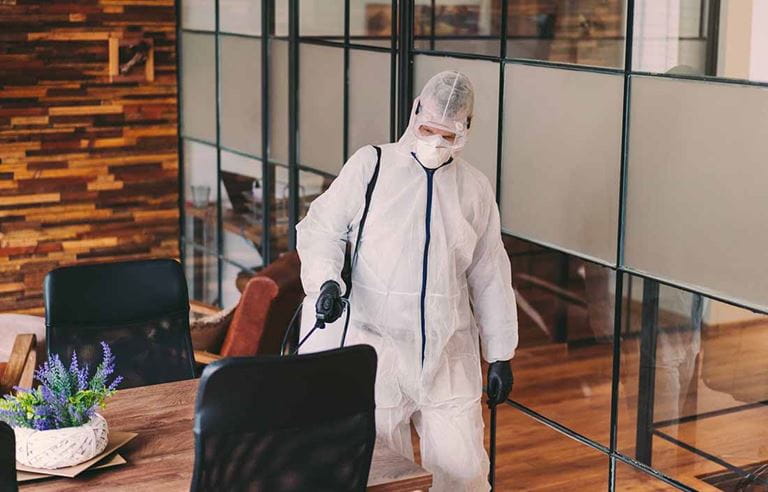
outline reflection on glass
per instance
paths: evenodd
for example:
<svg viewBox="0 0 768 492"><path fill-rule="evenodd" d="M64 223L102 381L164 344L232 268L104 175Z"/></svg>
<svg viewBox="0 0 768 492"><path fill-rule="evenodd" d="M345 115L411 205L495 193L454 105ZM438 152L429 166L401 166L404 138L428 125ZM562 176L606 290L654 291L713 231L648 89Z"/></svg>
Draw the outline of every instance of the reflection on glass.
<svg viewBox="0 0 768 492"><path fill-rule="evenodd" d="M763 81L768 80L768 18L768 3L763 1L739 0L685 0L673 2L660 2L653 0L636 0L635 5L635 16L633 51L633 65L634 70L689 75L702 75Z"/></svg>
<svg viewBox="0 0 768 492"><path fill-rule="evenodd" d="M507 58L525 58L567 63L598 66L619 67L623 66L623 56L625 31L624 12L626 0L534 0L528 1L508 0Z"/></svg>
<svg viewBox="0 0 768 492"><path fill-rule="evenodd" d="M497 411L497 452L503 455L503 461L497 462L495 489L501 491L561 491L565 490L592 491L608 491L608 466L609 460L607 456L539 423L508 405L500 405ZM488 410L484 409L485 427L489 428ZM486 449L488 449L488 431L486 430ZM512 393L517 392L517 385Z"/></svg>
<svg viewBox="0 0 768 492"><path fill-rule="evenodd" d="M393 24L392 3L387 1L376 0L372 1L356 1L350 2L350 42L357 44L362 44L389 47L391 46L391 36Z"/></svg>
<svg viewBox="0 0 768 492"><path fill-rule="evenodd" d="M753 488L725 488L721 490L766 490L768 478L764 465L768 460L768 429L765 424L768 413L768 369L764 362L768 356L768 317L695 294L659 284L654 281L628 276L624 287L619 412L619 450L699 490L750 479Z"/></svg>
<svg viewBox="0 0 768 492"><path fill-rule="evenodd" d="M591 263L505 235L504 242L512 264L513 284L517 296L520 336L520 345L513 361L516 382L512 398L529 407L598 442L607 443L609 434L612 364L612 346L615 281L615 275L610 269Z"/></svg>
<svg viewBox="0 0 768 492"><path fill-rule="evenodd" d="M490 2L471 1L459 2L452 0L435 0L434 2L422 0L415 3L414 10L414 45L417 49L472 53L498 56L500 49L500 28L501 2L497 0Z"/></svg>
<svg viewBox="0 0 768 492"><path fill-rule="evenodd" d="M667 484L629 465L617 460L616 463L616 485L615 490L625 492L668 492L677 491L678 489Z"/></svg>
<svg viewBox="0 0 768 492"><path fill-rule="evenodd" d="M191 237L187 236L185 247L184 265L190 300L198 301L207 304L214 305L218 305L218 261L216 256L207 251L200 245L191 242Z"/></svg>
<svg viewBox="0 0 768 492"><path fill-rule="evenodd" d="M216 147L187 140L184 140L183 154L184 158L184 168L185 240L188 245L193 244L215 255L217 250L216 205ZM195 256L199 271L195 275L208 281L217 281L218 275L211 276L210 272L204 271L209 260L203 261L204 255L197 251ZM210 292L217 296L216 288L211 291L208 287L198 287L198 297L191 298L202 301L204 296L210 301Z"/></svg>

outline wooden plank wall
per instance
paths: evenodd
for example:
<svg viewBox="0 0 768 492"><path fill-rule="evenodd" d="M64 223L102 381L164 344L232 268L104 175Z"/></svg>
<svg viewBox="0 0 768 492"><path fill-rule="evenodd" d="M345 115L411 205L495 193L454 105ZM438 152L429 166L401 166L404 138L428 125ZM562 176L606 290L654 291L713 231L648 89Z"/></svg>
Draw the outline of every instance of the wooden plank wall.
<svg viewBox="0 0 768 492"><path fill-rule="evenodd" d="M178 203L177 102L175 10L173 0L0 0L0 311L42 312L42 280L47 271L60 265L139 258L178 256ZM138 37L151 37L154 45L154 81L119 81L109 77L109 39Z"/></svg>

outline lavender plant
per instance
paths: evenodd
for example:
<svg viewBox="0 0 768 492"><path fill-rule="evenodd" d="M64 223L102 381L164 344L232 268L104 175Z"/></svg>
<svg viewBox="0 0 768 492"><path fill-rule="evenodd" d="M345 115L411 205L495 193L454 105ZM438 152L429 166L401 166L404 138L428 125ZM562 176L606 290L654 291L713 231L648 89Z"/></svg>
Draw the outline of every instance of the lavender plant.
<svg viewBox="0 0 768 492"><path fill-rule="evenodd" d="M88 365L80 367L76 353L73 352L69 368L65 367L58 355L54 354L35 372L35 379L41 383L34 389L15 388L17 395L6 395L0 402L0 419L13 426L45 430L79 426L88 422L98 408L104 408L106 399L114 394L123 377L119 376L110 379L114 372L115 358L106 342L101 342L103 357L94 374L90 377Z"/></svg>

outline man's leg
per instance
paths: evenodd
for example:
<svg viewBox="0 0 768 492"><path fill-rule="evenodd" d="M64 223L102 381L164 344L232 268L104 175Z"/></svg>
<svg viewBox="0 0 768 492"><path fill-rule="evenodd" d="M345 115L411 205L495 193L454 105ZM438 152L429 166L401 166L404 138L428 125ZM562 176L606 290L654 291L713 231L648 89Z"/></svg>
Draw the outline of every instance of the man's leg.
<svg viewBox="0 0 768 492"><path fill-rule="evenodd" d="M491 489L487 479L489 468L489 460L483 442L484 427L480 400L455 400L450 402L422 407L415 421L420 440L422 466L433 474L433 483L432 492L484 492Z"/></svg>
<svg viewBox="0 0 768 492"><path fill-rule="evenodd" d="M414 460L414 454L411 436L410 420L415 408L411 401L404 399L402 405L388 408L376 407L376 418L377 438L389 447L409 460Z"/></svg>

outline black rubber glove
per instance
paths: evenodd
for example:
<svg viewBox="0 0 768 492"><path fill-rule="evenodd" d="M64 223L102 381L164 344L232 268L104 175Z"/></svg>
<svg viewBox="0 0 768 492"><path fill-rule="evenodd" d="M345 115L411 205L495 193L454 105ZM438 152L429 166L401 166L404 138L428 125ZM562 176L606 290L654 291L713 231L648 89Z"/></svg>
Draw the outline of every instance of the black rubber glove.
<svg viewBox="0 0 768 492"><path fill-rule="evenodd" d="M334 281L326 281L321 287L319 295L316 304L316 313L318 320L324 323L331 323L337 320L343 312L343 306L341 298L341 290L339 284Z"/></svg>
<svg viewBox="0 0 768 492"><path fill-rule="evenodd" d="M487 380L488 405L492 407L507 400L512 388L514 379L509 361L497 361L490 364L488 369Z"/></svg>

